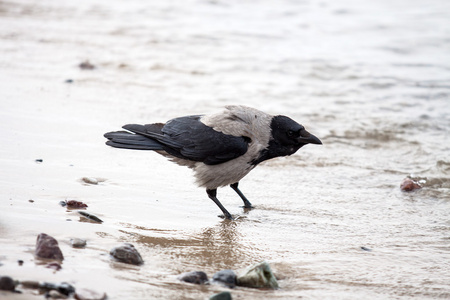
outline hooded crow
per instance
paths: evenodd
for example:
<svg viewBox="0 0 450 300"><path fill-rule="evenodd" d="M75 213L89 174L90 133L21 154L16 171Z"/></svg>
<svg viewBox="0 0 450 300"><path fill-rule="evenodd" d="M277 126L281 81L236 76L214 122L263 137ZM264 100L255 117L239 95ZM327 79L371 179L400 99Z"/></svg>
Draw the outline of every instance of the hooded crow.
<svg viewBox="0 0 450 300"><path fill-rule="evenodd" d="M303 146L307 144L322 144L318 138L306 131L304 127L291 119L283 115L272 116L256 109L244 106L226 106L224 111L210 115L195 115L176 118L170 120L165 123L156 123L143 125L129 124L122 127L125 131L108 132L104 136L109 140L105 143L111 147L141 150L153 150L180 165L189 167L194 171L197 185L205 187L208 195L222 211L226 219L232 219L231 215L217 199L217 188L229 185L243 200L245 209L253 207L238 187L239 181L261 162L277 157L292 155Z"/></svg>

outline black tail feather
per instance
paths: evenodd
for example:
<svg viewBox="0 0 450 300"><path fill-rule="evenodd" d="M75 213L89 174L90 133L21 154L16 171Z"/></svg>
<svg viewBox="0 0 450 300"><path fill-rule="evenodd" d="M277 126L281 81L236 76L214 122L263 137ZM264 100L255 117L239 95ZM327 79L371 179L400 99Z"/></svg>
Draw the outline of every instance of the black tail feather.
<svg viewBox="0 0 450 300"><path fill-rule="evenodd" d="M138 134L134 134L129 132L123 131L117 131L115 132L109 132L103 135L109 140L106 143L107 145L118 148L132 149L141 150L164 150L163 145L157 141L147 137Z"/></svg>

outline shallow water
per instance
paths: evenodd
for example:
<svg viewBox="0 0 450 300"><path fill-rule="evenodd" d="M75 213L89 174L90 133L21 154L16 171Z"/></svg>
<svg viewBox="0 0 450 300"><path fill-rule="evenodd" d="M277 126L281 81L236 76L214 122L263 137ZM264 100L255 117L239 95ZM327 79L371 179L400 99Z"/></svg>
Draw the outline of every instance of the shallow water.
<svg viewBox="0 0 450 300"><path fill-rule="evenodd" d="M2 144L0 151L0 273L21 280L67 281L74 285L106 292L110 299L203 299L225 288L214 286L198 286L178 282L177 274L200 269L211 275L222 269L240 269L266 259L278 277L281 289L273 291L238 288L231 291L235 299L362 299L450 298L450 130L450 22L450 5L445 1L232 1L154 1L43 1L0 1L0 112ZM287 114L323 140L324 146L308 145L291 157L272 160L253 170L239 186L256 208L244 213L241 201L229 187L218 190L219 199L237 219L231 223L217 217L220 211L207 197L204 190L195 187L189 170L176 166L154 153L114 149L104 146L103 132L119 129L123 124L157 122L184 115L216 112L226 104L245 104L273 114ZM32 255L36 237L42 231L58 239L65 257L61 272L48 269ZM146 261L140 268L111 262L107 252L121 242L132 242ZM89 204L88 211L105 220L103 224L86 223L79 215L58 205L64 199L75 199ZM421 181L423 189L410 193L400 192L399 185L407 175ZM69 243L71 237L86 238L87 249L72 249ZM86 185L80 179L85 176L102 179L99 185ZM93 70L80 70L77 65L87 59L97 67ZM0 294L12 298L28 299L35 291L25 290L23 295Z"/></svg>

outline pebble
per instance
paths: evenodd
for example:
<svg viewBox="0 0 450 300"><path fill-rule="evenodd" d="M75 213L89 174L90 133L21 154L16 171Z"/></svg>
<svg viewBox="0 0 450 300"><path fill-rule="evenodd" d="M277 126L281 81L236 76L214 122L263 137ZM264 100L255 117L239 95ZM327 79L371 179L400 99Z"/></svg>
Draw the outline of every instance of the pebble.
<svg viewBox="0 0 450 300"><path fill-rule="evenodd" d="M75 248L84 248L86 245L86 240L78 238L74 238L70 240L71 244L72 247Z"/></svg>
<svg viewBox="0 0 450 300"><path fill-rule="evenodd" d="M102 223L103 221L101 219L94 215L83 211L78 211L78 213L90 220L94 221L95 222Z"/></svg>
<svg viewBox="0 0 450 300"><path fill-rule="evenodd" d="M58 245L58 242L52 237L44 233L42 233L38 235L36 244L35 255L40 258L63 260L64 258L62 253Z"/></svg>
<svg viewBox="0 0 450 300"><path fill-rule="evenodd" d="M15 282L11 277L7 276L0 276L0 290L14 291L16 283Z"/></svg>
<svg viewBox="0 0 450 300"><path fill-rule="evenodd" d="M210 300L232 300L232 297L230 292L226 291L212 295L209 299Z"/></svg>
<svg viewBox="0 0 450 300"><path fill-rule="evenodd" d="M69 208L87 208L88 206L88 205L80 201L72 200L66 200L66 206Z"/></svg>
<svg viewBox="0 0 450 300"><path fill-rule="evenodd" d="M117 260L124 263L136 265L140 265L144 262L141 256L132 244L128 243L123 244L112 249L111 248L110 255L113 257Z"/></svg>
<svg viewBox="0 0 450 300"><path fill-rule="evenodd" d="M407 178L401 183L400 188L402 191L406 191L407 192L416 190L422 188L418 183L413 180L409 178Z"/></svg>
<svg viewBox="0 0 450 300"><path fill-rule="evenodd" d="M190 272L184 273L178 276L178 278L181 282L182 281L195 284L207 284L208 282L208 278L206 273L201 271L192 271L194 272Z"/></svg>
<svg viewBox="0 0 450 300"><path fill-rule="evenodd" d="M234 288L236 285L236 279L237 277L236 273L232 270L221 270L213 275L212 282L213 283L222 285L230 288Z"/></svg>
<svg viewBox="0 0 450 300"><path fill-rule="evenodd" d="M75 288L71 285L65 282L60 283L58 284L46 282L42 283L39 283L39 288L42 289L49 291L54 290L58 291L58 292L67 296L74 293L75 292Z"/></svg>
<svg viewBox="0 0 450 300"><path fill-rule="evenodd" d="M75 299L80 300L105 300L107 297L106 293L101 293L87 289L77 289L75 294L74 297Z"/></svg>
<svg viewBox="0 0 450 300"><path fill-rule="evenodd" d="M242 286L254 288L270 288L275 289L279 287L276 279L270 268L269 264L266 262L261 262L261 263L251 266L242 272L237 276L237 285Z"/></svg>
<svg viewBox="0 0 450 300"><path fill-rule="evenodd" d="M98 180L96 178L90 177L84 177L83 176L82 181L88 184L98 185L96 184L98 184Z"/></svg>
<svg viewBox="0 0 450 300"><path fill-rule="evenodd" d="M79 68L83 70L91 70L95 69L95 66L92 64L87 60L79 64Z"/></svg>

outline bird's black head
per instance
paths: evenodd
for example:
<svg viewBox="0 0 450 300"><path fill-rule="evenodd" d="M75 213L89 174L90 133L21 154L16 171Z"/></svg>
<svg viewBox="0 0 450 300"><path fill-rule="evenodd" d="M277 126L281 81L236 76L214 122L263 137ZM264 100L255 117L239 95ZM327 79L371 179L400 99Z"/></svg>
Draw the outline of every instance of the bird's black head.
<svg viewBox="0 0 450 300"><path fill-rule="evenodd" d="M268 159L276 157L292 155L303 146L307 144L322 144L322 142L315 136L306 131L304 127L293 120L285 116L273 116L270 126L271 132L271 137L268 147L254 163L256 164Z"/></svg>
<svg viewBox="0 0 450 300"><path fill-rule="evenodd" d="M272 137L275 143L279 144L279 146L286 148L287 154L284 155L289 155L294 153L301 147L309 143L314 144L323 144L318 138L306 131L304 127L288 117L284 116L275 116L272 120L270 127L271 127Z"/></svg>

